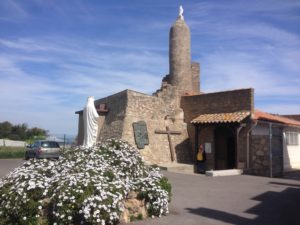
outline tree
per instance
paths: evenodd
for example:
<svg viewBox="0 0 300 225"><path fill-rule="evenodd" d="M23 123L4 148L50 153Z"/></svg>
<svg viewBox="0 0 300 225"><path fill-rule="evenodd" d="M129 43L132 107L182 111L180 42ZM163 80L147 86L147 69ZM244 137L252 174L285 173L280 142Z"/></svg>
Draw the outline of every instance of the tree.
<svg viewBox="0 0 300 225"><path fill-rule="evenodd" d="M10 122L6 121L1 123L0 124L0 138L9 138L7 137L11 134L12 130L12 124Z"/></svg>
<svg viewBox="0 0 300 225"><path fill-rule="evenodd" d="M26 140L26 132L28 128L28 125L24 123L20 125L14 125L12 128L12 132L11 139L16 140Z"/></svg>
<svg viewBox="0 0 300 225"><path fill-rule="evenodd" d="M43 129L37 127L31 128L29 129L27 124L26 123L14 125L7 121L0 123L0 138L7 138L13 140L22 140L24 141L29 139L30 140L35 140L36 138L40 139L44 139L47 135L47 131Z"/></svg>
<svg viewBox="0 0 300 225"><path fill-rule="evenodd" d="M47 135L47 131L43 129L35 127L34 128L28 129L26 133L27 139L34 139L36 137L46 137Z"/></svg>

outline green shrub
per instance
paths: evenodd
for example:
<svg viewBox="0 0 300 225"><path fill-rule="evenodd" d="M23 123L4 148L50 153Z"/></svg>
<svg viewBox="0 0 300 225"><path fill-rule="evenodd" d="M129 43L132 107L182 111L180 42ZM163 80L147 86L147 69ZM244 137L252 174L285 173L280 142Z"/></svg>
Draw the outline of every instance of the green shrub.
<svg viewBox="0 0 300 225"><path fill-rule="evenodd" d="M169 181L168 182L168 178L164 177L162 177L159 182L159 186L164 190L167 191L169 198L169 202L171 201L172 193L172 187Z"/></svg>
<svg viewBox="0 0 300 225"><path fill-rule="evenodd" d="M119 217L124 209L124 200L131 191L137 192L145 201L149 216L161 216L168 213L168 207L169 193L164 188L170 189L167 180L163 179L158 169L151 168L145 165L140 155L138 150L134 148L125 142L116 140L109 140L89 148L79 147L65 150L59 160L40 160L32 159L24 163L21 167L17 168L6 177L0 180L0 224L75 224L115 224L119 221ZM141 219L139 215L136 219Z"/></svg>

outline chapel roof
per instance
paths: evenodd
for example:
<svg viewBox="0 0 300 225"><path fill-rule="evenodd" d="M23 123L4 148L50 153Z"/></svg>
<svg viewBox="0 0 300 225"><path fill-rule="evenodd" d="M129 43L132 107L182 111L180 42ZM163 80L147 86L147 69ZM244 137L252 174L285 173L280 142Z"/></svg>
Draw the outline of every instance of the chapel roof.
<svg viewBox="0 0 300 225"><path fill-rule="evenodd" d="M300 121L300 114L291 114L287 115L281 115L279 116L287 117L287 118L295 120Z"/></svg>
<svg viewBox="0 0 300 225"><path fill-rule="evenodd" d="M278 115L276 115L264 112L259 110L255 110L254 115L253 113L252 119L257 120L264 120L269 121L286 124L286 125L299 126L300 126L300 121L299 121L282 116Z"/></svg>
<svg viewBox="0 0 300 225"><path fill-rule="evenodd" d="M237 122L237 123L241 122L249 116L251 115L250 111L235 111L237 112L224 113L220 113L202 114L198 116L191 121L192 124L202 124L221 123L232 123ZM299 121L282 116L268 113L259 110L255 110L251 117L254 120L260 120L272 122L280 123L291 126L300 126L300 121Z"/></svg>

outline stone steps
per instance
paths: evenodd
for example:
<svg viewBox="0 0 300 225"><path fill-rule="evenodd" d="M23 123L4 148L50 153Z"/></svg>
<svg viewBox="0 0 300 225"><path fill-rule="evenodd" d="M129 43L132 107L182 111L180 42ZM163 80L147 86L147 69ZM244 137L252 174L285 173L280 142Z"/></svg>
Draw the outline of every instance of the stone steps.
<svg viewBox="0 0 300 225"><path fill-rule="evenodd" d="M157 166L162 170L164 170L177 173L183 173L194 174L194 165L192 164L173 163L168 163L166 164L158 164Z"/></svg>
<svg viewBox="0 0 300 225"><path fill-rule="evenodd" d="M172 163L169 163L165 164L160 164L156 165L162 170L165 170L170 172L179 173L193 174L197 174L198 173L194 173L194 165L192 164L173 163ZM212 170L206 171L206 176L210 176L214 177L219 176L228 176L239 175L243 174L243 170L239 169L229 169L225 170Z"/></svg>
<svg viewBox="0 0 300 225"><path fill-rule="evenodd" d="M239 175L243 174L243 170L239 169L230 169L226 170L214 170L206 171L206 176L214 176L212 177L219 176L226 176Z"/></svg>

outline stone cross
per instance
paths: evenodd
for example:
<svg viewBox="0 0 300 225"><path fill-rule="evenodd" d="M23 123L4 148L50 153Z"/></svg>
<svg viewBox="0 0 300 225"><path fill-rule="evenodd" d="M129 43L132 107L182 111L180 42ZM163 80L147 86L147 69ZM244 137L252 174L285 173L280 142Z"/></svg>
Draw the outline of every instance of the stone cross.
<svg viewBox="0 0 300 225"><path fill-rule="evenodd" d="M155 133L158 134L166 134L168 135L168 139L169 145L171 156L171 161L173 162L175 159L175 152L171 139L171 135L179 135L182 133L179 131L171 131L168 126L166 126L166 130L155 130Z"/></svg>

